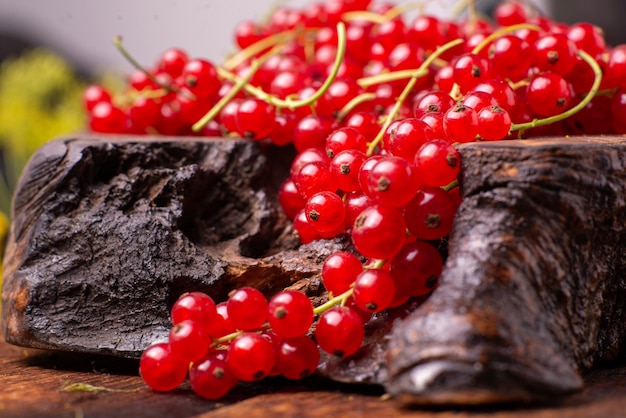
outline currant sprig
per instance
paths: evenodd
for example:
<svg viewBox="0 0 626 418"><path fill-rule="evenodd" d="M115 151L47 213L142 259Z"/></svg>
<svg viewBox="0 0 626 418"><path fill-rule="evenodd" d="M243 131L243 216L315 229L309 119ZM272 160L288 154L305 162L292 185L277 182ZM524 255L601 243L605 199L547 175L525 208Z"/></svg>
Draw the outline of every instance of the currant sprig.
<svg viewBox="0 0 626 418"><path fill-rule="evenodd" d="M209 296L194 293L181 296L172 309L172 327L167 340L147 348L141 362L142 377L154 390L170 391L186 378L198 395L217 400L241 381L256 381L273 374L296 380L315 372L321 350L344 359L357 352L364 337L364 325L376 313L405 304L410 298L422 300L435 291L443 267L446 241L461 201L458 178L462 162L457 148L462 143L548 135L626 133L626 46L608 47L600 31L586 23L565 26L514 0L496 6L492 20L479 14L473 1L461 2L468 16L447 20L425 15L418 5L378 5L366 0L316 2L302 9L279 5L261 22L242 22L235 30L235 42L242 49L220 65L189 56L178 47L165 51L153 67L141 66L116 39L116 46L136 70L129 77L128 91L116 95L97 85L85 91L84 101L91 129L97 132L238 137L295 148L296 154L277 197L302 244L348 234L354 249L329 255L321 267L321 277L329 299L315 308L304 294L286 290L268 298L253 288L236 289L228 299L216 304ZM419 14L411 20L403 14L416 6Z"/></svg>

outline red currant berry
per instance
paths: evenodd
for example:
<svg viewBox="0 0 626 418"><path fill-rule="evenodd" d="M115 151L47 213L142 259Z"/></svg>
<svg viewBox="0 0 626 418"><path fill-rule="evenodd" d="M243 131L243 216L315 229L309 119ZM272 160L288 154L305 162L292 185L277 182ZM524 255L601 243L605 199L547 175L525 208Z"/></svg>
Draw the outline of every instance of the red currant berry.
<svg viewBox="0 0 626 418"><path fill-rule="evenodd" d="M503 109L500 106L496 105L494 106L489 106L482 109L478 112L479 128L479 134L481 138L492 141L495 140L499 140L505 138L509 133L511 125L511 118L507 111Z"/></svg>
<svg viewBox="0 0 626 418"><path fill-rule="evenodd" d="M445 113L443 121L444 129L447 136L451 142L456 142L465 143L474 141L478 133L478 119L476 111L473 109L460 103L459 103Z"/></svg>
<svg viewBox="0 0 626 418"><path fill-rule="evenodd" d="M229 368L225 360L224 354L214 352L209 354L205 357L193 363L189 369L189 382L194 393L205 399L213 400L217 400L224 397L237 383L237 379Z"/></svg>
<svg viewBox="0 0 626 418"><path fill-rule="evenodd" d="M171 311L172 324L175 325L185 320L189 320L208 326L208 324L214 320L217 314L216 305L213 299L205 293L199 292L189 292L181 295L173 305Z"/></svg>
<svg viewBox="0 0 626 418"><path fill-rule="evenodd" d="M246 331L253 330L260 328L267 319L267 309L268 303L264 295L257 289L250 287L243 287L233 292L229 297L227 304L229 319L236 328Z"/></svg>
<svg viewBox="0 0 626 418"><path fill-rule="evenodd" d="M288 379L299 380L304 378L312 374L316 371L320 358L320 353L317 344L310 338L306 336L299 336L299 337L284 339L278 342L276 349L276 366L280 374Z"/></svg>
<svg viewBox="0 0 626 418"><path fill-rule="evenodd" d="M352 240L355 247L363 257L377 259L389 259L400 249L404 241L406 226L402 215L398 209L379 205L366 208L356 219L351 234Z"/></svg>
<svg viewBox="0 0 626 418"><path fill-rule="evenodd" d="M188 363L193 362L205 356L208 352L211 341L206 328L203 324L190 320L184 320L173 326L169 334L169 342L172 353Z"/></svg>
<svg viewBox="0 0 626 418"><path fill-rule="evenodd" d="M362 264L358 257L351 253L342 251L336 252L328 256L324 262L322 268L322 281L327 291L335 295L341 294L350 289L357 277L362 271Z"/></svg>
<svg viewBox="0 0 626 418"><path fill-rule="evenodd" d="M416 171L421 183L428 186L437 187L445 186L456 180L460 171L461 162L460 155L457 149L448 142L443 140L434 140L426 143L419 149L415 157L415 163Z"/></svg>
<svg viewBox="0 0 626 418"><path fill-rule="evenodd" d="M368 176L368 186L365 192L375 199L382 205L393 207L402 207L412 199L418 186L418 182L413 165L404 158L392 156L386 156L379 160L372 168Z"/></svg>
<svg viewBox="0 0 626 418"><path fill-rule="evenodd" d="M554 73L546 72L534 76L530 81L526 91L526 96L528 104L532 111L540 116L547 117L559 114L567 110L573 97L573 93L571 85L561 76Z"/></svg>
<svg viewBox="0 0 626 418"><path fill-rule="evenodd" d="M221 85L217 75L217 71L212 63L203 59L192 59L187 61L183 69L181 76L184 81L184 86L188 88L190 92L198 98L210 98L219 91Z"/></svg>
<svg viewBox="0 0 626 418"><path fill-rule="evenodd" d="M176 388L185 380L189 363L183 361L178 357L172 354L169 344L165 343L157 343L148 347L142 354L139 365L140 374L146 384L154 390L162 392L170 391Z"/></svg>
<svg viewBox="0 0 626 418"><path fill-rule="evenodd" d="M456 211L456 205L450 197L448 193L442 189L437 187L425 188L418 191L414 199L405 207L404 218L408 229L412 235L419 239L426 240L436 240L444 237L450 233Z"/></svg>
<svg viewBox="0 0 626 418"><path fill-rule="evenodd" d="M443 263L440 253L430 244L423 241L415 241L405 245L393 258L390 263L390 272L394 280L397 294L401 295L422 296L429 294L436 288L443 268Z"/></svg>
<svg viewBox="0 0 626 418"><path fill-rule="evenodd" d="M232 340L226 358L226 362L229 368L237 379L247 382L251 382L260 380L270 374L275 364L276 355L275 353L276 347L274 343L267 338L257 333L251 332L245 332Z"/></svg>
<svg viewBox="0 0 626 418"><path fill-rule="evenodd" d="M388 308L393 300L395 293L395 287L393 279L388 271L381 269L365 269L357 278L354 285L354 300L357 306L362 309L369 312L379 312Z"/></svg>
<svg viewBox="0 0 626 418"><path fill-rule="evenodd" d="M275 108L266 102L255 98L242 100L238 107L236 116L237 130L240 135L245 138L258 140L269 137L275 126Z"/></svg>
<svg viewBox="0 0 626 418"><path fill-rule="evenodd" d="M360 151L352 149L348 149L340 152L331 160L329 169L338 189L347 192L354 192L360 190L359 179L359 171L362 165L367 159L366 154Z"/></svg>
<svg viewBox="0 0 626 418"><path fill-rule="evenodd" d="M315 337L320 348L329 353L342 358L347 357L353 354L359 349L364 338L364 325L359 315L353 310L345 306L343 307L334 307L323 313L319 318L315 332Z"/></svg>
<svg viewBox="0 0 626 418"><path fill-rule="evenodd" d="M300 292L292 290L286 290L278 293L271 298L268 307L268 321L273 330L279 337L286 338L292 338L304 335L306 334L313 321L314 314L312 304L306 295Z"/></svg>

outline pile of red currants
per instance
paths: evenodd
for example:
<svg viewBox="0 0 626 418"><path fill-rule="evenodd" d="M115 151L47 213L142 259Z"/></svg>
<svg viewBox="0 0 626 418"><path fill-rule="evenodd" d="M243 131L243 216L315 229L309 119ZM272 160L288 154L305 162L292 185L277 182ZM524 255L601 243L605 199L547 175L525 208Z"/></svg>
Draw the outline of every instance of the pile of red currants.
<svg viewBox="0 0 626 418"><path fill-rule="evenodd" d="M234 31L239 51L220 66L176 48L165 51L151 70L138 65L117 39L116 45L136 68L129 78L127 91L116 95L95 84L83 93L92 131L111 133L241 137L295 148L297 154L277 196L303 244L348 233L357 252L332 253L322 265L322 280L329 295L328 302L315 308L304 294L285 290L268 299L252 287L235 290L225 302L217 303L201 292L185 294L173 306L170 340L147 347L139 365L146 384L159 391L172 390L188 377L194 392L211 400L222 397L239 381L255 381L274 374L297 380L316 371L320 349L343 358L356 352L364 339L364 325L374 313L405 304L410 298L427 296L437 287L445 246L460 199L457 178L461 165L457 144L536 136L626 133L626 45L609 48L599 28L586 22L568 25L552 21L524 3L509 0L498 5L492 18L481 16L469 4L468 16L450 21L422 14L409 20L405 7L365 0L325 0L301 9L279 7L265 23L243 22Z"/></svg>

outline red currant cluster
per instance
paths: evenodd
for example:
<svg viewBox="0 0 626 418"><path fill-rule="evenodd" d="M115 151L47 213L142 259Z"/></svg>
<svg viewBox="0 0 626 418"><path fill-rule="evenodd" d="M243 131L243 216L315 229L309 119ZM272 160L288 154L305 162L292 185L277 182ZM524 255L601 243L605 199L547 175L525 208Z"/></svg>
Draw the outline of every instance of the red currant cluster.
<svg viewBox="0 0 626 418"><path fill-rule="evenodd" d="M85 90L85 104L93 131L142 134L236 136L295 148L297 155L291 164L290 177L281 184L278 198L303 243L349 233L357 253L341 252L330 255L322 267L322 278L330 300L315 309L304 295L290 291L280 292L268 302L258 290L247 288L236 290L227 301L216 305L208 296L194 293L183 296L172 309L173 326L168 342L148 347L141 361L141 376L156 390L172 390L188 375L193 389L202 396L213 399L224 395L238 380L252 381L278 373L295 380L315 371L319 357L318 347L341 357L352 355L363 342L363 326L373 313L404 304L409 298L426 296L435 289L443 266L442 250L460 202L457 181L461 163L456 144L543 135L626 133L626 46L608 47L599 28L585 22L567 26L549 19L517 1L500 3L491 21L470 9L467 19L455 21L420 15L408 22L403 7L366 0L325 0L301 10L284 6L276 10L265 23L243 22L235 30L236 43L242 50L218 67L205 59L190 59L182 49L167 50L151 71L137 64L118 41L117 46L136 67L125 93L115 96L99 85ZM313 339L309 335L309 328L317 316Z"/></svg>
<svg viewBox="0 0 626 418"><path fill-rule="evenodd" d="M208 399L220 399L240 381L253 382L268 376L280 375L293 380L301 379L313 373L317 368L320 357L320 348L330 353L341 356L353 354L359 348L364 337L363 324L370 316L361 316L347 306L336 306L322 312L315 328L315 341L307 335L317 312L306 295L300 292L287 290L277 293L268 301L259 290L245 286L233 292L227 301L216 305L211 297L201 292L184 293L174 304L171 311L172 326L167 342L154 343L145 350L140 361L140 373L146 383L156 391L169 391L175 389L188 377L192 390L198 395Z"/></svg>

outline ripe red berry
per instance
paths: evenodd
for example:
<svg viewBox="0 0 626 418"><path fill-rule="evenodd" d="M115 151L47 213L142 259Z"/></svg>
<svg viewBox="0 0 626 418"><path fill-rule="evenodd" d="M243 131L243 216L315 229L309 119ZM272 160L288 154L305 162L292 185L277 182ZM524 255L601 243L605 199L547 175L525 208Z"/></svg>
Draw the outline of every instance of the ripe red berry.
<svg viewBox="0 0 626 418"><path fill-rule="evenodd" d="M200 292L188 292L181 295L173 305L171 311L171 316L172 324L175 325L183 321L188 320L203 324L206 326L215 319L217 314L216 305L212 298L207 294Z"/></svg>
<svg viewBox="0 0 626 418"><path fill-rule="evenodd" d="M231 341L226 358L226 363L236 378L243 381L250 382L257 381L269 375L275 364L276 357L275 352L276 347L274 343L260 334L253 332L245 332Z"/></svg>
<svg viewBox="0 0 626 418"><path fill-rule="evenodd" d="M304 293L292 290L286 290L278 293L270 299L268 307L268 321L273 330L279 337L286 338L292 338L305 335L313 322L314 313L312 304L308 298Z"/></svg>
<svg viewBox="0 0 626 418"><path fill-rule="evenodd" d="M416 175L414 166L410 162L403 158L394 156L385 156L378 161L371 169L368 175L366 193L379 202L381 205L393 207L402 207L412 199L418 186L418 180Z"/></svg>
<svg viewBox="0 0 626 418"><path fill-rule="evenodd" d="M464 143L474 141L478 133L478 121L477 112L473 109L460 103L459 103L447 111L444 116L443 123L445 132L450 142L455 142Z"/></svg>
<svg viewBox="0 0 626 418"><path fill-rule="evenodd" d="M237 328L245 331L258 329L267 320L267 309L268 303L264 295L257 289L250 287L243 287L233 292L229 297L227 304L229 318L233 325Z"/></svg>
<svg viewBox="0 0 626 418"><path fill-rule="evenodd" d="M341 294L350 289L357 277L362 271L362 266L361 262L357 256L349 252L342 251L331 254L327 257L322 266L322 281L327 291L335 295Z"/></svg>
<svg viewBox="0 0 626 418"><path fill-rule="evenodd" d="M144 350L140 359L139 368L140 374L146 384L154 390L162 392L170 391L176 388L185 380L189 363L181 360L180 358L172 354L170 346L166 343L157 343L150 346Z"/></svg>
<svg viewBox="0 0 626 418"><path fill-rule="evenodd" d="M274 128L275 124L275 108L267 102L254 98L244 100L239 104L236 115L237 132L244 138L258 140L266 138L270 135Z"/></svg>
<svg viewBox="0 0 626 418"><path fill-rule="evenodd" d="M440 253L430 244L423 241L415 241L405 245L393 258L390 263L390 272L394 280L396 291L400 295L423 296L432 292L437 286L443 267L443 263Z"/></svg>
<svg viewBox="0 0 626 418"><path fill-rule="evenodd" d="M315 332L315 337L320 348L328 353L341 357L347 357L353 354L359 349L364 338L364 326L360 317L354 310L344 306L345 307L334 307L320 315Z"/></svg>
<svg viewBox="0 0 626 418"><path fill-rule="evenodd" d="M511 125L511 119L509 113L497 105L489 106L482 109L478 112L479 132L480 137L486 140L499 140L505 138L509 133Z"/></svg>
<svg viewBox="0 0 626 418"><path fill-rule="evenodd" d="M351 234L352 240L355 247L364 257L376 259L387 259L392 257L401 247L403 243L406 229L406 225L400 211L395 208L377 205L365 209L358 217L355 221Z"/></svg>
<svg viewBox="0 0 626 418"><path fill-rule="evenodd" d="M169 334L169 343L173 354L188 363L196 361L204 356L208 353L211 340L207 328L203 324L190 320L184 320L173 326Z"/></svg>
<svg viewBox="0 0 626 418"><path fill-rule="evenodd" d="M181 75L185 87L189 89L190 92L198 98L210 98L219 91L221 85L217 75L217 71L212 63L204 59L196 58L186 62Z"/></svg>
<svg viewBox="0 0 626 418"><path fill-rule="evenodd" d="M276 366L280 374L288 379L297 380L302 379L312 374L316 371L320 358L320 353L317 344L310 338L306 336L299 336L299 337L283 339L278 342L276 349Z"/></svg>
<svg viewBox="0 0 626 418"><path fill-rule="evenodd" d="M367 159L366 153L353 149L347 149L340 152L331 160L329 168L333 179L336 183L338 189L347 192L355 192L360 190L359 179L359 171L362 165Z"/></svg>
<svg viewBox="0 0 626 418"><path fill-rule="evenodd" d="M222 398L237 384L237 379L229 368L227 364L223 353L214 352L193 363L189 369L189 382L194 393L206 399L215 400Z"/></svg>
<svg viewBox="0 0 626 418"><path fill-rule="evenodd" d="M456 211L456 205L450 197L448 193L439 187L424 187L416 193L415 198L405 207L404 218L408 229L412 235L419 239L431 241L442 238L449 234L451 229Z"/></svg>
<svg viewBox="0 0 626 418"><path fill-rule="evenodd" d="M357 306L362 309L369 312L379 312L388 308L393 300L395 293L395 287L394 282L390 274L387 270L379 269L366 269L358 276L354 284L354 300Z"/></svg>
<svg viewBox="0 0 626 418"><path fill-rule="evenodd" d="M548 72L544 72L533 77L528 84L526 95L528 104L534 113L540 116L545 117L556 115L565 111L568 109L573 96L572 86L563 77L557 74Z"/></svg>
<svg viewBox="0 0 626 418"><path fill-rule="evenodd" d="M311 196L305 204L305 210L306 216L309 222L320 234L329 233L345 226L345 207L341 198L336 193L328 191L322 191Z"/></svg>
<svg viewBox="0 0 626 418"><path fill-rule="evenodd" d="M419 149L415 157L415 162L416 172L420 180L420 183L427 186L438 187L446 186L457 179L461 165L461 159L458 150L448 142L443 140L434 140L426 143Z"/></svg>

